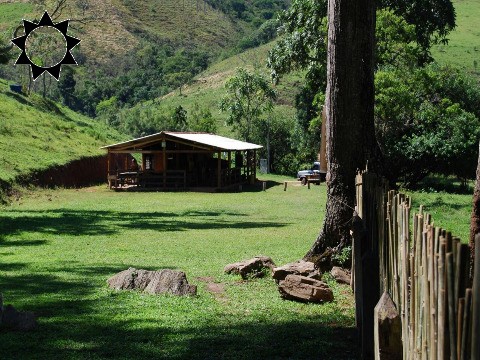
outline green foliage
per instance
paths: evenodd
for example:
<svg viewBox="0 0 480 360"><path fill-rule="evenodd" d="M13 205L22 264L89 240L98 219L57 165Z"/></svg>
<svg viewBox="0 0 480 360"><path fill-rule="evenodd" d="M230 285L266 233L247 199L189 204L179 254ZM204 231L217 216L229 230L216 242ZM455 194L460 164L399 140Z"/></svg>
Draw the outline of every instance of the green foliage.
<svg viewBox="0 0 480 360"><path fill-rule="evenodd" d="M325 81L326 65L327 11L327 2L324 0L319 1L309 0L294 0L289 9L280 14L279 19L281 23L280 32L283 35L269 54L267 64L271 71L272 78L277 81L285 74L298 69L306 70L306 79L317 89L324 87Z"/></svg>
<svg viewBox="0 0 480 360"><path fill-rule="evenodd" d="M119 124L117 116L119 109L119 103L117 97L113 96L109 99L100 101L96 107L96 111L98 118L102 119L105 123L118 128Z"/></svg>
<svg viewBox="0 0 480 360"><path fill-rule="evenodd" d="M9 42L3 34L0 34L0 64L7 64L13 57L11 50L11 45L10 47Z"/></svg>
<svg viewBox="0 0 480 360"><path fill-rule="evenodd" d="M221 101L220 106L221 110L228 113L227 123L233 127L246 142L251 141L251 134L256 122L260 120L263 114L272 110L273 106L273 102L276 98L276 93L264 76L256 72L251 73L241 67L233 77L228 80L225 85L227 93Z"/></svg>
<svg viewBox="0 0 480 360"><path fill-rule="evenodd" d="M277 34L277 29L280 24L278 19L271 19L264 22L259 28L255 30L250 34L241 39L238 45L239 50L243 51L249 48L253 48L267 43L276 38Z"/></svg>
<svg viewBox="0 0 480 360"><path fill-rule="evenodd" d="M384 8L390 8L394 10L396 14L404 18L410 24L415 25L415 32L416 40L422 51L421 57L419 59L421 64L431 61L430 49L433 44L444 43L448 41L446 37L455 27L455 10L451 0L380 0L380 6Z"/></svg>
<svg viewBox="0 0 480 360"><path fill-rule="evenodd" d="M296 166L297 162L293 160L291 137L291 130L295 122L294 118L286 118L279 115L278 111L267 114L265 119L255 119L252 134L252 140L254 143L263 144L263 148L259 150L259 157L267 159L267 156L270 155L270 171L277 174L294 174L299 170ZM267 143L269 144L270 154L266 153L268 152Z"/></svg>
<svg viewBox="0 0 480 360"><path fill-rule="evenodd" d="M343 248L342 249L339 253L335 253L332 257L333 262L338 265L342 267L345 267L351 264L352 251L352 247L351 246L347 246Z"/></svg>
<svg viewBox="0 0 480 360"><path fill-rule="evenodd" d="M200 108L199 104L195 103L188 119L188 127L190 131L199 132L216 133L218 128L216 121L213 116L210 110L206 107Z"/></svg>
<svg viewBox="0 0 480 360"><path fill-rule="evenodd" d="M375 53L377 66L389 65L409 67L414 66L422 56L420 48L416 42L415 26L410 24L402 17L395 14L393 10L387 9L377 11L376 34L376 51Z"/></svg>
<svg viewBox="0 0 480 360"><path fill-rule="evenodd" d="M174 128L169 129L167 130L186 131L187 129L187 113L185 109L180 105L174 109L171 116L172 122Z"/></svg>
<svg viewBox="0 0 480 360"><path fill-rule="evenodd" d="M57 84L58 89L65 105L71 108L75 108L75 102L76 100L74 95L75 91L76 81L74 77L74 70L69 66L64 66L61 73L61 76Z"/></svg>
<svg viewBox="0 0 480 360"><path fill-rule="evenodd" d="M435 172L455 175L463 179L472 178L475 173L480 132L480 113L479 109L480 97L480 87L469 79L459 71L448 67L441 68L432 65L425 68L418 68L411 72L389 68L378 72L376 78L376 94L375 121L377 138L385 156L386 168L391 179L395 181L400 178L407 185L414 184L430 173Z"/></svg>

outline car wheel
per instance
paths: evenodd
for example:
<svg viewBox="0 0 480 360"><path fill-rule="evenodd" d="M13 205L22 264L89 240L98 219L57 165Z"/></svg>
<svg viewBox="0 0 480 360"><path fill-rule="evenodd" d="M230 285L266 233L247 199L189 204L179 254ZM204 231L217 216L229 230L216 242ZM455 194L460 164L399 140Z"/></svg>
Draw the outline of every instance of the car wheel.
<svg viewBox="0 0 480 360"><path fill-rule="evenodd" d="M300 181L301 179L301 184L304 185L308 184L307 183L307 178L301 178Z"/></svg>

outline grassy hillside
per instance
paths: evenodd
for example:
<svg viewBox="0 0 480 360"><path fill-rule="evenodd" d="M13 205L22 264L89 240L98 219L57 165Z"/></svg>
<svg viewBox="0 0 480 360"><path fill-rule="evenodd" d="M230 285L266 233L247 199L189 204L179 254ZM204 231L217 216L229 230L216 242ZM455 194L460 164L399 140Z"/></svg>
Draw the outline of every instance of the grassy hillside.
<svg viewBox="0 0 480 360"><path fill-rule="evenodd" d="M233 56L212 65L208 69L197 76L191 84L183 86L180 94L180 88L158 99L137 105L137 108L150 111L162 111L169 108L174 108L180 105L190 113L196 103L203 107L207 107L211 111L213 116L217 121L219 128L219 133L225 135L232 135L230 127L225 126L226 113L220 113L219 106L220 99L225 95L225 82L234 75L237 68L242 67L250 70L257 69L267 77L269 76L268 69L264 66L268 52L273 47L274 42L269 43ZM286 76L276 87L278 94L278 98L273 113L275 117L293 118L295 114L295 110L294 106L295 96L303 82L303 78L300 73L293 73Z"/></svg>
<svg viewBox="0 0 480 360"><path fill-rule="evenodd" d="M120 134L93 120L75 113L68 109L34 95L28 97L11 92L6 81L0 79L0 179L4 181L12 181L16 176L26 174L33 170L45 169L53 165L61 165L78 158L103 154L105 151L98 149L104 145L123 138Z"/></svg>
<svg viewBox="0 0 480 360"><path fill-rule="evenodd" d="M183 46L195 46L218 50L236 42L246 29L246 24L241 21L234 21L218 10L214 9L202 1L190 0L179 1L170 0L131 1L123 0L90 0L87 6L80 8L80 2L67 2L67 7L62 10L59 20L68 19L88 19L83 23L71 21L71 30L82 40L80 47L87 56L99 60L106 60L115 55L120 55L135 47L142 38L153 42L161 40L176 43ZM33 20L41 15L43 9L35 8L31 1L23 3L0 3L0 31L7 32L21 23L22 18ZM47 10L52 12L53 6L47 6Z"/></svg>
<svg viewBox="0 0 480 360"><path fill-rule="evenodd" d="M462 68L474 74L480 78L480 27L478 26L480 19L480 2L477 0L453 0L457 17L457 27L448 37L450 40L448 45L435 46L432 52L435 59L441 64L445 64L449 63Z"/></svg>

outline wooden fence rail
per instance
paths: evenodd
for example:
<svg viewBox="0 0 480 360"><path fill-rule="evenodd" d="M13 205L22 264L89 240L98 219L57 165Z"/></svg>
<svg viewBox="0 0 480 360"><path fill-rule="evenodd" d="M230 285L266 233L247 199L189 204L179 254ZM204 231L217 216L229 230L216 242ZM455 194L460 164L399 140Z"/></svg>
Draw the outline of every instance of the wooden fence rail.
<svg viewBox="0 0 480 360"><path fill-rule="evenodd" d="M420 359L425 360L447 359L460 360L480 360L480 235L476 239L476 248L473 287L469 277L469 245L460 243L460 239L435 224L431 216L422 209L412 215L411 200L408 196L394 191L388 191L382 179L366 171L357 175L357 212L363 227L363 236L353 229L354 268L354 287L356 302L357 321L362 341L362 359L371 358L372 343L379 344L381 339L373 340L373 328L365 325L366 319L374 316L368 296L373 297L376 305L382 294L387 293L393 301L401 320L401 351L404 360ZM366 291L361 273L377 274L378 278L378 292ZM373 352L375 359L390 359L391 355L376 346ZM377 329L376 336L390 336L382 333ZM367 252L371 261L365 262Z"/></svg>

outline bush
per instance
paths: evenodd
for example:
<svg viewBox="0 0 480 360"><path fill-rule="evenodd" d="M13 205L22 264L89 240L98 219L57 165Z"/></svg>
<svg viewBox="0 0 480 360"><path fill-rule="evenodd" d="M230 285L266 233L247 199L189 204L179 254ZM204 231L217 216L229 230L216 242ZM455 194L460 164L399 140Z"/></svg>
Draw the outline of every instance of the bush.
<svg viewBox="0 0 480 360"><path fill-rule="evenodd" d="M432 172L437 172L447 175L455 175L462 179L472 178L475 174L480 126L478 107L480 102L480 88L455 69L432 65L412 71L403 71L399 69L384 69L376 74L376 91L375 122L377 139L384 154L387 174L391 181L402 180L405 185L413 185Z"/></svg>

